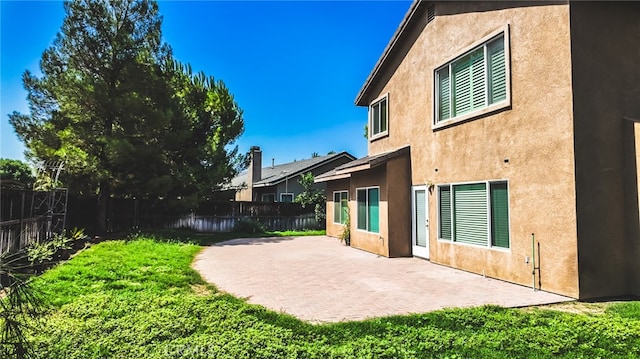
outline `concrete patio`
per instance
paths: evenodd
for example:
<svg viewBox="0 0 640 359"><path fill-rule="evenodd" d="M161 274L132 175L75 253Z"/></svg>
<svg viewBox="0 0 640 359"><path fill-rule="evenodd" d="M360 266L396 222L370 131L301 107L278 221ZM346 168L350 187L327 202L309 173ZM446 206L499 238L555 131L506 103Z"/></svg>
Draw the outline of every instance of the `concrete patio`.
<svg viewBox="0 0 640 359"><path fill-rule="evenodd" d="M421 313L448 307L467 307L494 304L506 307L518 307L571 301L571 298L497 280L435 264L419 258L386 258L342 245L338 239L323 236L309 237L288 237L239 239L223 242L206 248L196 257L193 266L207 282L214 284L220 290L279 312L285 312L306 321L317 323L346 321L400 314Z"/></svg>

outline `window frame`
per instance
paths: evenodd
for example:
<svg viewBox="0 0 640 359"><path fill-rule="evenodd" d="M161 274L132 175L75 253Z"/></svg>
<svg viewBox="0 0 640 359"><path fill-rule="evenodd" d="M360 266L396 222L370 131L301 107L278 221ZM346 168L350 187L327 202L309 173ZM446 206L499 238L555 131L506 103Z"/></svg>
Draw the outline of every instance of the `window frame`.
<svg viewBox="0 0 640 359"><path fill-rule="evenodd" d="M346 194L347 207L347 211L349 211L349 191L347 190L342 190L338 191L334 191L333 194L333 203L334 207L333 214L333 223L335 224L339 224L343 225L347 222L346 221L347 218L342 218L343 211L342 210L342 194ZM338 222L336 222L336 203L340 206L340 217ZM336 202L336 197L337 193L338 194L340 195L340 201Z"/></svg>
<svg viewBox="0 0 640 359"><path fill-rule="evenodd" d="M432 108L433 112L431 127L435 130L482 116L511 106L512 102L511 98L510 33L510 24L507 23L505 26L489 34L478 41L458 52L451 59L436 67L433 71L432 91L433 97L433 104ZM487 50L487 45L501 35L503 36L503 41L505 60L505 78L506 98L502 100L454 117L439 121L439 106L440 102L439 83L439 77L438 72L447 67L451 68L454 63L477 50L484 47L485 65L485 87L488 86L488 74L486 58ZM449 93L450 102L453 102L451 89Z"/></svg>
<svg viewBox="0 0 640 359"><path fill-rule="evenodd" d="M510 252L512 247L511 220L511 206L510 183L508 179L497 179L493 180L460 182L453 182L446 184L440 184L436 185L436 203L437 209L436 213L437 219L437 241L454 245L468 246L473 247L501 251L506 252ZM454 186L467 185L470 184L484 184L486 191L487 227L487 241L486 245L478 245L456 241L455 237L454 204ZM508 247L502 247L493 245L492 234L491 191L491 184L502 184L506 184L507 193L508 227ZM450 225L451 235L451 239L442 239L441 230L441 218L440 201L441 193L440 189L444 187L448 187L450 192L450 211L451 221Z"/></svg>
<svg viewBox="0 0 640 359"><path fill-rule="evenodd" d="M276 202L276 194L274 193L262 193L261 196L261 202L270 203L272 203ZM272 196L273 198L274 199L270 201L266 200L265 201L265 197L269 197L267 196Z"/></svg>
<svg viewBox="0 0 640 359"><path fill-rule="evenodd" d="M372 101L368 108L369 109L368 120L368 136L369 141L373 141L380 138L388 136L389 132L389 94L388 92ZM385 132L384 130L374 134L374 127L373 122L374 112L373 108L377 105L381 104L383 101L386 102L385 114L386 126Z"/></svg>
<svg viewBox="0 0 640 359"><path fill-rule="evenodd" d="M280 193L280 202L287 203L291 203L293 202L295 197L293 193L287 192L282 192L284 193ZM284 195L285 196L291 196L291 201L287 202L283 200Z"/></svg>
<svg viewBox="0 0 640 359"><path fill-rule="evenodd" d="M380 186L370 186L368 187L360 187L356 188L356 194L355 198L356 204L356 230L359 231L368 233L379 234L380 232ZM378 192L378 232L371 231L369 212L370 205L369 204L369 190L376 189ZM365 229L359 228L359 224L360 216L358 205L359 205L358 198L358 193L360 190L364 190L366 194L366 200L365 204L366 212L366 222Z"/></svg>

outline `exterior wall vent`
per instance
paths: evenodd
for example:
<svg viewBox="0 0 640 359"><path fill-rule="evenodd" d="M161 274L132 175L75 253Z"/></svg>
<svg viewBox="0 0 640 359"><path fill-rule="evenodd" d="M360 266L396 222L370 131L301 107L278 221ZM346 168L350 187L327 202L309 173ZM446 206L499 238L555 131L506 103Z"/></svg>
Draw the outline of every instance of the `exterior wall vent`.
<svg viewBox="0 0 640 359"><path fill-rule="evenodd" d="M435 18L435 3L430 3L427 8L427 23L428 23L432 22Z"/></svg>

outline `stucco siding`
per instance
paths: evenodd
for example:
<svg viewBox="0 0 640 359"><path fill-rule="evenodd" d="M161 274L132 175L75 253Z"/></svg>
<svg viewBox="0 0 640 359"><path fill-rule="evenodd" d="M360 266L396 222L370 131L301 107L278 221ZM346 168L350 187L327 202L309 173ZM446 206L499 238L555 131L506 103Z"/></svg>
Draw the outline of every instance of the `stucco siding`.
<svg viewBox="0 0 640 359"><path fill-rule="evenodd" d="M250 188L244 188L239 190L238 190L235 195L235 200L238 201L253 201L252 194L252 189Z"/></svg>
<svg viewBox="0 0 640 359"><path fill-rule="evenodd" d="M389 218L388 205L388 200L389 196L387 183L386 166L380 166L371 170L367 171L356 172L351 175L350 188L350 199L351 229L351 246L357 248L388 257L389 256L388 233ZM374 233L359 229L357 229L357 202L356 198L357 188L379 187L379 233Z"/></svg>
<svg viewBox="0 0 640 359"><path fill-rule="evenodd" d="M507 180L509 185L511 247L506 251L464 245L437 240L438 225L436 195L434 189L429 194L430 254L432 261L520 284L532 285L531 263L525 263L526 257L531 257L531 234L535 232L536 242L540 243L540 275L535 282L541 282L541 289L574 297L578 296L577 234L573 134L573 112L569 8L567 4L521 3L498 2L494 3L437 2L435 20L427 25L391 76L389 81L372 98L389 93L389 136L369 142L369 154L376 154L406 145L411 145L411 185L432 185L491 180ZM510 46L511 106L496 112L436 130L432 129L434 106L434 70L452 60L465 49L479 44L479 39L507 27ZM405 241L410 242L410 232Z"/></svg>
<svg viewBox="0 0 640 359"><path fill-rule="evenodd" d="M329 236L339 238L343 232L344 228L344 225L339 223L334 223L334 210L333 193L337 191L349 191L349 180L348 179L344 180L330 181L326 183L326 189L325 194L327 199L326 206L326 234ZM352 200L352 195L353 194L349 193L349 202L353 201Z"/></svg>
<svg viewBox="0 0 640 359"><path fill-rule="evenodd" d="M640 238L638 219L637 144L633 123L623 117L640 118L640 20L640 4L631 2L620 3L610 2L573 2L571 6L571 17L574 93L576 172L580 286L580 298L640 294Z"/></svg>
<svg viewBox="0 0 640 359"><path fill-rule="evenodd" d="M386 166L388 194L388 221L387 238L389 249L389 256L394 257L411 256L411 221L412 217L411 210L411 179L410 156L400 156L389 161Z"/></svg>

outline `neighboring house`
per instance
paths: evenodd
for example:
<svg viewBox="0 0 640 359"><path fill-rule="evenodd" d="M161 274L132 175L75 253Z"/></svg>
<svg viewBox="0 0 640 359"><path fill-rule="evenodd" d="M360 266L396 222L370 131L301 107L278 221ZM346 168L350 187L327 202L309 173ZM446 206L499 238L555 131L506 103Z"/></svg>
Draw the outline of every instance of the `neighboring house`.
<svg viewBox="0 0 640 359"><path fill-rule="evenodd" d="M414 2L357 96L356 105L369 107L368 156L337 168L316 178L316 182L327 183L327 234L338 237L348 214L351 222L351 245L384 256L419 256L444 265L580 299L640 294L640 234L638 190L640 91L640 2L454 2Z"/></svg>
<svg viewBox="0 0 640 359"><path fill-rule="evenodd" d="M356 159L351 154L344 152L315 157L283 164L274 165L273 161L270 167L262 167L262 153L259 147L255 146L250 148L250 162L248 170L241 173L232 180L230 185L225 189L235 194L232 198L238 201L285 202L293 202L296 196L304 190L298 182L301 175L310 172L315 176ZM326 184L315 184L316 188L324 190Z"/></svg>

